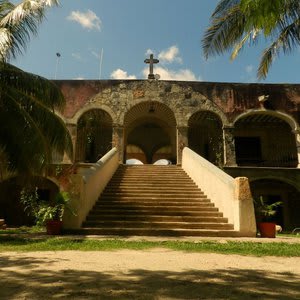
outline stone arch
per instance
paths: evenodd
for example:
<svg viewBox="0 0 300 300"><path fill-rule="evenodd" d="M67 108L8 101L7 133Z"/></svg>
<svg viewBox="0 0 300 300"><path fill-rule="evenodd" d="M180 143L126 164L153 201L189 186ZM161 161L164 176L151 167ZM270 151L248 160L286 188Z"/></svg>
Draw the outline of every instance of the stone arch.
<svg viewBox="0 0 300 300"><path fill-rule="evenodd" d="M220 121L221 121L223 127L224 126L231 126L231 123L226 115L223 110L212 101L206 98L205 99L207 100L205 101L196 100L196 104L186 112L185 117L187 124L191 117L197 113L202 111L209 112L217 116ZM199 94L199 98L200 96L205 97Z"/></svg>
<svg viewBox="0 0 300 300"><path fill-rule="evenodd" d="M91 109L82 114L78 120L77 127L76 159L76 161L89 162L96 162L112 148L112 131L113 121L110 115L105 110L99 109Z"/></svg>
<svg viewBox="0 0 300 300"><path fill-rule="evenodd" d="M191 149L214 164L219 165L223 164L223 125L222 121L219 116L215 113L211 111L203 110L198 110L189 118L188 123L188 144Z"/></svg>
<svg viewBox="0 0 300 300"><path fill-rule="evenodd" d="M297 122L293 117L285 113L278 111L268 110L264 110L258 109L260 110L250 110L238 115L233 122L234 126L240 119L253 115L267 115L275 117L281 119L287 123L288 123L291 128L291 130L298 131L296 130L300 130L299 124Z"/></svg>
<svg viewBox="0 0 300 300"><path fill-rule="evenodd" d="M103 104L99 104L91 103L93 104L88 104L86 105L76 112L76 114L70 119L68 119L68 123L74 124L78 124L78 122L82 116L86 113L91 110L101 110L106 112L111 118L113 123L115 123L117 119L115 112L107 105Z"/></svg>
<svg viewBox="0 0 300 300"><path fill-rule="evenodd" d="M173 111L166 105L157 101L143 101L131 107L124 117L124 139L125 145L130 144L135 144L140 146L145 152L147 159L147 163L152 163L153 157L158 148L166 146L171 146L172 150L172 159L175 160L176 154L176 120ZM127 154L125 150L125 161Z"/></svg>
<svg viewBox="0 0 300 300"><path fill-rule="evenodd" d="M274 218L274 222L282 226L283 230L291 230L296 227L300 227L300 200L299 202L300 194L300 190L296 188L296 186L292 184L284 178L269 177L265 178L255 178L250 181L250 187L254 200L261 196L262 196L266 202L270 204L278 201L282 201L282 205L278 208L278 212Z"/></svg>
<svg viewBox="0 0 300 300"><path fill-rule="evenodd" d="M297 127L297 123L290 117L282 113L270 111L263 111L252 111L241 115L234 121L235 129L234 135L235 137L236 161L239 166L257 166L280 167L297 167L298 161L295 135L292 130Z"/></svg>
<svg viewBox="0 0 300 300"><path fill-rule="evenodd" d="M0 218L4 218L7 224L11 226L32 225L33 221L32 217L27 216L27 215L24 211L24 207L20 201L20 194L22 189L30 184L33 188L37 187L39 196L45 201L49 201L53 200L55 196L60 190L58 185L53 178L43 177L35 177L29 183L23 178L16 176L8 178L0 183Z"/></svg>

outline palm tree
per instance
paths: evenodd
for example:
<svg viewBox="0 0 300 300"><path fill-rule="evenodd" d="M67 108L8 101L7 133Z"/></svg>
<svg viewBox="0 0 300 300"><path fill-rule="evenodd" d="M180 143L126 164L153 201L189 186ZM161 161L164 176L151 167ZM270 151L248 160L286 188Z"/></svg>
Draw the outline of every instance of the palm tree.
<svg viewBox="0 0 300 300"><path fill-rule="evenodd" d="M0 174L4 168L23 174L31 174L43 171L52 158L54 152L62 153L66 152L72 157L72 142L67 129L62 119L54 112L63 108L65 101L60 91L54 83L42 77L25 72L8 63L10 59L23 52L32 34L36 34L38 26L43 19L47 7L58 4L57 0L25 0L16 5L6 0L0 0Z"/></svg>
<svg viewBox="0 0 300 300"><path fill-rule="evenodd" d="M300 42L300 0L221 0L215 9L211 17L211 23L205 32L202 42L204 54L206 58L221 54L233 48L231 59L235 59L236 57L247 42L251 45L256 44L260 36L270 44L263 51L257 73L258 79L265 79L274 59L282 52L286 55L299 46Z"/></svg>

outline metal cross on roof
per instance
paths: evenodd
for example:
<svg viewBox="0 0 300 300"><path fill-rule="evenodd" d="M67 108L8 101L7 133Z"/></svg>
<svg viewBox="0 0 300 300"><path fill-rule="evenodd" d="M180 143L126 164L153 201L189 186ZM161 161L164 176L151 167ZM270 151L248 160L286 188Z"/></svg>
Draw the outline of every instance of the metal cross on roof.
<svg viewBox="0 0 300 300"><path fill-rule="evenodd" d="M159 61L158 59L154 59L153 56L153 54L150 54L150 59L146 59L145 58L144 63L149 64L149 72L148 79L155 79L155 76L153 72L153 65L160 62Z"/></svg>

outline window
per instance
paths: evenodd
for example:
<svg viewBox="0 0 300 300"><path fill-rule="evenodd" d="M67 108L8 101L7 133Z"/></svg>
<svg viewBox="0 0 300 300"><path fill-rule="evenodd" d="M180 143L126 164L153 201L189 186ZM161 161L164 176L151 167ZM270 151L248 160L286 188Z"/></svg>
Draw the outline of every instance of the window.
<svg viewBox="0 0 300 300"><path fill-rule="evenodd" d="M254 164L262 162L261 142L260 137L235 137L236 159L238 164Z"/></svg>

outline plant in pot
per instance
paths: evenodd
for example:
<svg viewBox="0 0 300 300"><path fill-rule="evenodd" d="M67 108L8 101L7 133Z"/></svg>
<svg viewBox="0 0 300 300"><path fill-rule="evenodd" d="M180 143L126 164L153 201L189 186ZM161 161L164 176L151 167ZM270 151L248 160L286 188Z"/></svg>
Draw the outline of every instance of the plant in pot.
<svg viewBox="0 0 300 300"><path fill-rule="evenodd" d="M58 192L51 202L39 199L36 187L35 190L29 190L23 189L21 192L21 201L29 215L33 216L37 225L42 226L46 226L47 234L52 235L57 235L61 233L62 225L62 219L65 209L69 210L73 215L74 213L69 205L70 198L67 192Z"/></svg>
<svg viewBox="0 0 300 300"><path fill-rule="evenodd" d="M275 238L276 234L276 223L272 221L272 217L274 217L277 212L277 207L281 205L282 203L283 202L279 201L269 204L265 201L263 196L258 197L254 202L257 224L260 234L261 237L274 238Z"/></svg>

